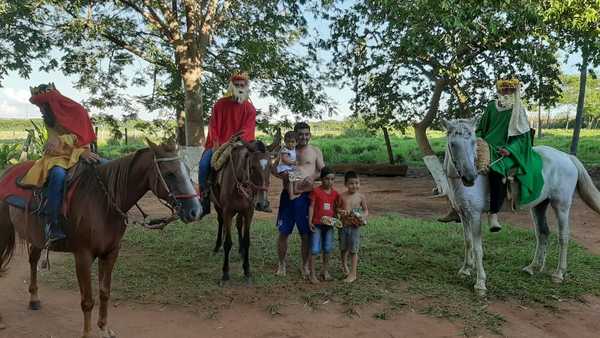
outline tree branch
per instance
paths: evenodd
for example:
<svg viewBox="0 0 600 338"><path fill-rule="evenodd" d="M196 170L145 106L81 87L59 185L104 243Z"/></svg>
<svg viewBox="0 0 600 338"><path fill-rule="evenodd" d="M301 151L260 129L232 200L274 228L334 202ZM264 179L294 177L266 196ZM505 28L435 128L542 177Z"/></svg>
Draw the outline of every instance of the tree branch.
<svg viewBox="0 0 600 338"><path fill-rule="evenodd" d="M100 34L108 40L117 46L128 51L138 57L151 64L155 64L156 65L165 67L169 67L169 63L155 59L154 59L149 56L140 49L130 44L118 37L114 35L109 32L104 32Z"/></svg>
<svg viewBox="0 0 600 338"><path fill-rule="evenodd" d="M145 0L144 3L149 12L147 12L141 7L131 1L123 0L123 3L141 15L150 23L157 27L158 30L161 31L167 41L171 42L174 38L172 33L170 29L154 10L153 8L148 6L148 1Z"/></svg>

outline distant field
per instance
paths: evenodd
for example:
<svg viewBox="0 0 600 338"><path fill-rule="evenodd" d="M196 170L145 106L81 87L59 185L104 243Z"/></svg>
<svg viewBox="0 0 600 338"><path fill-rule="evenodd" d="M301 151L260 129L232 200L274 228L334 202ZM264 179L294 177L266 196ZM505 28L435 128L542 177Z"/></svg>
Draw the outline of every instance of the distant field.
<svg viewBox="0 0 600 338"><path fill-rule="evenodd" d="M388 161L383 137L380 132L370 132L360 125L352 122L326 121L312 124L313 138L312 143L322 149L326 162L330 164L345 163L384 163ZM99 148L102 155L109 158L114 158L143 146L143 135L140 131L129 129L129 144L125 145L121 142L111 142L109 130L99 129ZM395 157L399 160L412 165L422 165L421 153L416 144L413 132L410 128L404 136L399 133L391 133L392 146ZM600 130L582 130L578 155L586 165L600 165ZM32 124L27 120L0 120L0 143L18 143L26 138L25 128L29 128ZM570 146L572 130L554 129L544 131L544 137L535 141L537 145L548 145L567 152ZM444 133L440 131L429 131L429 137L433 148L441 157L445 144ZM258 133L258 138L265 138L264 134Z"/></svg>

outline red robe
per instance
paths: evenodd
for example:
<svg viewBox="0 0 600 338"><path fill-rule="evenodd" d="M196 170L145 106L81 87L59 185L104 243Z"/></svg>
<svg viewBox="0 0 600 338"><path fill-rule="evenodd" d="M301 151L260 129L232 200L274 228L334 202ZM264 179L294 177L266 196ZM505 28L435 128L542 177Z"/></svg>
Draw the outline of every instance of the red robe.
<svg viewBox="0 0 600 338"><path fill-rule="evenodd" d="M96 141L96 136L92 126L88 112L82 105L64 96L57 91L53 90L30 97L30 102L38 106L44 104L48 104L52 112L57 123L63 128L67 130L71 133L77 136L77 146L84 146Z"/></svg>
<svg viewBox="0 0 600 338"><path fill-rule="evenodd" d="M252 103L248 100L240 104L236 102L234 98L230 97L223 97L214 104L209 124L208 133L205 144L205 149L212 149L216 142L221 145L227 142L236 132L243 131L241 138L247 142L255 140L256 114L256 110Z"/></svg>

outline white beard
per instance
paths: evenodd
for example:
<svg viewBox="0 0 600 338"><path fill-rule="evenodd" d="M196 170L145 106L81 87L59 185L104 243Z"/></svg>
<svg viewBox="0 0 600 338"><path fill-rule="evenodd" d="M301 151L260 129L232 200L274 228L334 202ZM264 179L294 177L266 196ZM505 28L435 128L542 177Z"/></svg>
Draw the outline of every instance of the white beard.
<svg viewBox="0 0 600 338"><path fill-rule="evenodd" d="M514 94L504 95L498 94L497 97L497 102L498 108L502 109L503 110L511 109L513 107L515 98L514 99Z"/></svg>
<svg viewBox="0 0 600 338"><path fill-rule="evenodd" d="M250 91L248 87L249 86L247 86L243 88L236 87L231 84L229 86L229 90L233 95L234 99L240 104L248 100Z"/></svg>

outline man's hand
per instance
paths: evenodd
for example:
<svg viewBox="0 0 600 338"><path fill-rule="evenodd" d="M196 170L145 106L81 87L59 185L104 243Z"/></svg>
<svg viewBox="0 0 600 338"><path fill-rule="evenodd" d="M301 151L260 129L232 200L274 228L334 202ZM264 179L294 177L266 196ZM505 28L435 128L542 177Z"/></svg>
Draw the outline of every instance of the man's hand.
<svg viewBox="0 0 600 338"><path fill-rule="evenodd" d="M45 151L50 154L58 152L60 147L60 141L58 138L54 137L50 137L47 141L45 147Z"/></svg>
<svg viewBox="0 0 600 338"><path fill-rule="evenodd" d="M511 152L504 148L502 148L499 150L499 154L504 157L507 157L511 155Z"/></svg>
<svg viewBox="0 0 600 338"><path fill-rule="evenodd" d="M309 224L309 228L311 232L315 232L316 231L316 227L312 222L310 223Z"/></svg>
<svg viewBox="0 0 600 338"><path fill-rule="evenodd" d="M88 149L87 149L81 154L80 158L89 163L95 163L99 162L100 158L97 154Z"/></svg>
<svg viewBox="0 0 600 338"><path fill-rule="evenodd" d="M297 182L296 181L296 186L295 186L298 192L305 192L312 191L314 184L314 179L311 177L307 177L301 181Z"/></svg>

